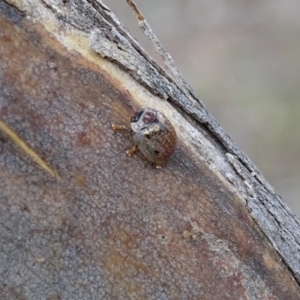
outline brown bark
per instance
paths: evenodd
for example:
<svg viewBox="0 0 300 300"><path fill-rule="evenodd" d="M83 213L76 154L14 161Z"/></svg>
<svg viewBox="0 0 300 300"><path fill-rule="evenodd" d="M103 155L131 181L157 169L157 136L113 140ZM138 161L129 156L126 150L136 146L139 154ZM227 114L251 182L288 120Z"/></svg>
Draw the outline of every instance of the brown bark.
<svg viewBox="0 0 300 300"><path fill-rule="evenodd" d="M0 118L10 127L58 173L61 180L54 178L41 167L4 133L0 133L0 299L300 299L300 236L299 223L252 163L235 145L185 84L181 85L153 62L118 22L112 12L98 1L84 1L58 2L33 0L8 2L0 0ZM129 158L124 151L132 146L131 132L115 133L111 127L112 122L126 124L136 108L150 106L160 110L170 118L177 131L179 141L175 154L162 170L158 170L139 154Z"/></svg>

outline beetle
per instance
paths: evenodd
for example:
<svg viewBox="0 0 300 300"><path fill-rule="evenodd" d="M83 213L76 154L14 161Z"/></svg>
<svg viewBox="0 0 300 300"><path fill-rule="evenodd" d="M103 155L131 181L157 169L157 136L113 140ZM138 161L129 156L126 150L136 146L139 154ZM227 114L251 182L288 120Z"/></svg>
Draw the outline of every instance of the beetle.
<svg viewBox="0 0 300 300"><path fill-rule="evenodd" d="M131 119L131 129L134 133L133 137L134 145L131 149L127 150L126 152L130 157L138 148L144 156L151 162L155 163L156 168L161 168L161 165L166 162L175 151L177 141L177 137L175 129L169 120L165 116L164 114L157 110L150 108L146 108L136 112ZM127 129L125 126L112 124L113 130Z"/></svg>

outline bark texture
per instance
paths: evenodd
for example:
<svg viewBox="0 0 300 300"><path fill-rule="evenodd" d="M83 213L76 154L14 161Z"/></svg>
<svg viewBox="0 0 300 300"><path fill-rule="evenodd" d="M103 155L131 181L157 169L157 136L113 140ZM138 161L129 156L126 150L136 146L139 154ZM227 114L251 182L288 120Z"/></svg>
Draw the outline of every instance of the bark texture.
<svg viewBox="0 0 300 300"><path fill-rule="evenodd" d="M300 227L298 221L252 163L235 145L207 111L188 86L169 75L154 62L122 26L110 10L99 1L0 1L0 118L7 124L60 175L61 180L54 179L38 165L4 134L0 134L0 299L259 299L300 299ZM146 106L161 110L172 122L176 129L179 142L175 154L162 170L158 170L140 154L130 158L125 155L125 150L133 146L131 133L113 132L111 123L127 124L135 109Z"/></svg>

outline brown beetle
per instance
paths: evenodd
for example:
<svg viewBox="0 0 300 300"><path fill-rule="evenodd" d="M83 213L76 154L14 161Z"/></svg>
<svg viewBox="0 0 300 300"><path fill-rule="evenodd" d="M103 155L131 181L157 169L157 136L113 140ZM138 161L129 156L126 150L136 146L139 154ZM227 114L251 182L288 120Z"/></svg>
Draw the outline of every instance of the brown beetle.
<svg viewBox="0 0 300 300"><path fill-rule="evenodd" d="M138 148L147 159L155 164L157 168L161 168L161 165L168 160L175 150L177 139L175 129L167 118L160 112L151 108L146 108L135 113L131 120L131 128L134 133L133 137L135 144L132 149L125 151L130 157ZM126 129L125 126L112 125L114 130L122 129Z"/></svg>

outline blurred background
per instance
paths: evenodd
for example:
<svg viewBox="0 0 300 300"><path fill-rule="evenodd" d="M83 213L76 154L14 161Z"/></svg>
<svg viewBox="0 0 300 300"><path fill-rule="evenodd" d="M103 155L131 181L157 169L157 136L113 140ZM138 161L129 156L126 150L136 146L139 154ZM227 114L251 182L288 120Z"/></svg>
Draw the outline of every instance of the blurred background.
<svg viewBox="0 0 300 300"><path fill-rule="evenodd" d="M134 0L157 35L166 50L171 54L179 69L207 108L240 148L248 155L293 211L300 216L300 100L300 0L266 0L262 1L218 0ZM160 63L160 59L149 42L138 27L135 17L124 0L103 0L138 40L143 47Z"/></svg>

